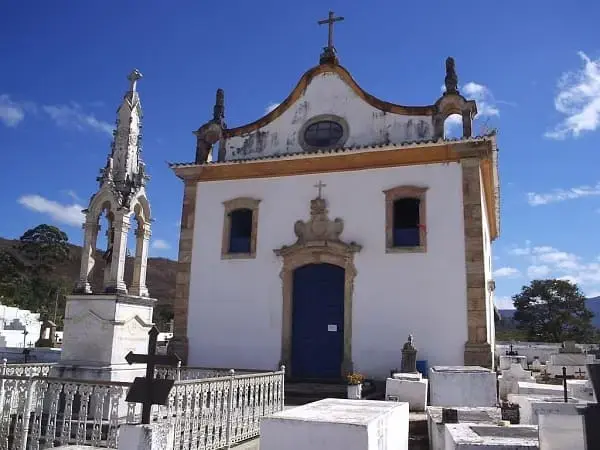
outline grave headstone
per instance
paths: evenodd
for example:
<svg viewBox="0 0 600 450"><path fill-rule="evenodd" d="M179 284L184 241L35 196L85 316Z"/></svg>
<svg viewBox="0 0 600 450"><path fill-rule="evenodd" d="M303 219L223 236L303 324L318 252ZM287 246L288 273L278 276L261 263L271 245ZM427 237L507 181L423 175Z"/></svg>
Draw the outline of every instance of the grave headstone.
<svg viewBox="0 0 600 450"><path fill-rule="evenodd" d="M517 363L513 363L508 370L503 370L501 375L498 377L499 395L502 400L506 400L509 393L518 393L520 381L535 382L535 380L530 371L524 370L522 366Z"/></svg>

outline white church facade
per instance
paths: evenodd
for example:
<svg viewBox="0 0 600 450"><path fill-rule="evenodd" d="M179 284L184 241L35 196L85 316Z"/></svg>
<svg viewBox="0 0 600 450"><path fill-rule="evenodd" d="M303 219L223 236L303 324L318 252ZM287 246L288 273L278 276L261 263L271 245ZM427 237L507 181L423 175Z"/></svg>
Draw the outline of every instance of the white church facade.
<svg viewBox="0 0 600 450"><path fill-rule="evenodd" d="M198 141L195 162L170 164L175 174L185 182L175 306L175 334L171 348L192 366L272 369L283 363L293 379L338 379L353 370L377 379L400 365L402 343L413 333L419 358L431 365L493 365L494 315L491 244L499 233L497 154L495 134L473 138L470 125L477 112L475 102L460 95L452 57L446 61L446 92L433 105L410 107L379 100L362 89L339 63L332 44L324 49L319 65L306 72L284 102L267 115L247 125L231 128L225 126L224 92L218 89L213 118L195 132ZM463 138L444 140L444 120L453 113L463 115Z"/></svg>

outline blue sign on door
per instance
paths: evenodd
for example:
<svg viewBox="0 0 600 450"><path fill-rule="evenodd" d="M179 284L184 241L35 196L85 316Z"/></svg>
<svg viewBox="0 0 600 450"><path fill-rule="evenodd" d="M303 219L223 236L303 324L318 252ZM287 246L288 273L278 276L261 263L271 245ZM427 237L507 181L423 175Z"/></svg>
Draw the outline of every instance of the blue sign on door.
<svg viewBox="0 0 600 450"><path fill-rule="evenodd" d="M344 325L344 288L345 272L343 268L328 264L309 264L296 269L294 273L292 319L292 360L291 369L293 378L314 379L337 379L341 377L341 367L343 359Z"/></svg>

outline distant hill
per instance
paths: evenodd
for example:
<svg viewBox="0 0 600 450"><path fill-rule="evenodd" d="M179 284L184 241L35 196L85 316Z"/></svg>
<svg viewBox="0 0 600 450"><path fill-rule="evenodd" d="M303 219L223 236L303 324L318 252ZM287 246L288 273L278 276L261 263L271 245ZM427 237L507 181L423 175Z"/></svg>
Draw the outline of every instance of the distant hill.
<svg viewBox="0 0 600 450"><path fill-rule="evenodd" d="M172 310L175 294L175 286L177 262L166 258L149 257L147 271L147 284L151 297L158 299L156 310ZM55 268L53 276L63 280L68 285L75 286L79 276L82 247L70 244L70 254L68 260ZM96 264L92 272L91 281L92 287L99 290L102 284L105 262L100 258L96 258ZM12 254L26 263L25 259L14 248L18 241L0 238L0 250L10 250ZM125 274L125 282L130 285L133 271L133 257L128 257L126 261Z"/></svg>
<svg viewBox="0 0 600 450"><path fill-rule="evenodd" d="M592 322L594 326L600 329L600 296L596 297L586 299L586 305L589 310L594 313L594 318L593 316ZM501 327L507 329L515 328L517 323L513 320L515 309L500 309L499 312L502 319Z"/></svg>

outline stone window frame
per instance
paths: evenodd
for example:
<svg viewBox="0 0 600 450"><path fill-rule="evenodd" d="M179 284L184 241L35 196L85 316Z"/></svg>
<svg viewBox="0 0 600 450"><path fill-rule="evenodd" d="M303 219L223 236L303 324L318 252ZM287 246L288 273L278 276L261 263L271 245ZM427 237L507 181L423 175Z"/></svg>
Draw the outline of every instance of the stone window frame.
<svg viewBox="0 0 600 450"><path fill-rule="evenodd" d="M256 258L257 239L259 204L261 200L248 197L237 197L223 202L224 208L224 213L222 239L221 259L252 259ZM248 209L252 211L252 225L250 245L250 253L229 253L229 245L231 229L231 213L239 209Z"/></svg>
<svg viewBox="0 0 600 450"><path fill-rule="evenodd" d="M349 123L343 118L333 114L323 114L314 116L305 122L300 129L298 135L299 144L303 150L310 152L314 152L343 147L349 136ZM330 121L339 124L342 128L342 136L336 144L332 146L324 147L312 146L305 142L304 135L308 127L314 124L323 121Z"/></svg>
<svg viewBox="0 0 600 450"><path fill-rule="evenodd" d="M409 185L401 185L383 191L385 198L385 227L386 253L423 253L427 251L427 226L426 199L428 187ZM395 247L393 238L394 206L395 201L404 198L411 198L419 200L419 239L420 243L418 246L404 247Z"/></svg>

